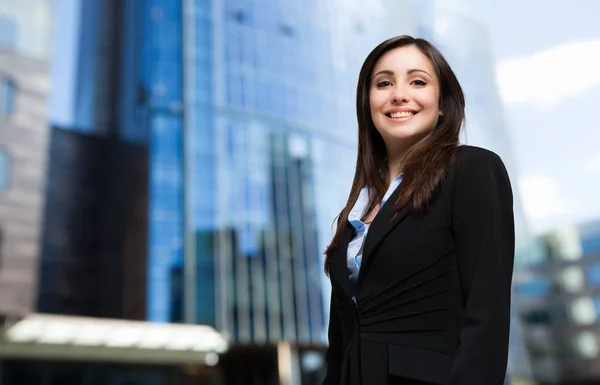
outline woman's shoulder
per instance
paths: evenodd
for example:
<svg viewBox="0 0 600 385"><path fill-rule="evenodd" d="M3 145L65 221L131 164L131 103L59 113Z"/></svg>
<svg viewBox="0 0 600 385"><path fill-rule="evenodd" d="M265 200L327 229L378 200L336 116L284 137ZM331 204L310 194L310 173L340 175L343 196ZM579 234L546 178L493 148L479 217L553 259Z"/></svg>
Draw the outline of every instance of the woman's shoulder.
<svg viewBox="0 0 600 385"><path fill-rule="evenodd" d="M492 151L484 148L470 145L462 145L458 147L458 158L459 164L466 164L483 162L488 163L502 162L502 161L499 155Z"/></svg>
<svg viewBox="0 0 600 385"><path fill-rule="evenodd" d="M456 181L460 186L465 184L480 187L487 185L494 180L498 180L509 181L508 173L505 165L500 156L494 152L487 149L475 146L465 145L459 146L454 169Z"/></svg>
<svg viewBox="0 0 600 385"><path fill-rule="evenodd" d="M456 160L456 165L458 173L468 172L468 173L477 171L484 172L491 169L504 170L505 168L504 163L499 155L492 151L484 148L468 145L462 145L458 147L458 152Z"/></svg>

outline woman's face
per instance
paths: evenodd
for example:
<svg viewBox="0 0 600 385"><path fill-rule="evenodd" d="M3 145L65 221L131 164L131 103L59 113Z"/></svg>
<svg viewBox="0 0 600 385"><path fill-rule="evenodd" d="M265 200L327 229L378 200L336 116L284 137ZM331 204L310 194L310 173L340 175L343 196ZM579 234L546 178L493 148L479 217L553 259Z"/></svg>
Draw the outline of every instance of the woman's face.
<svg viewBox="0 0 600 385"><path fill-rule="evenodd" d="M435 127L440 116L439 103L439 81L432 65L428 58L415 46L411 45L393 49L382 56L377 63L373 71L370 87L370 106L372 121L384 140L388 148L399 145L412 144L427 136Z"/></svg>

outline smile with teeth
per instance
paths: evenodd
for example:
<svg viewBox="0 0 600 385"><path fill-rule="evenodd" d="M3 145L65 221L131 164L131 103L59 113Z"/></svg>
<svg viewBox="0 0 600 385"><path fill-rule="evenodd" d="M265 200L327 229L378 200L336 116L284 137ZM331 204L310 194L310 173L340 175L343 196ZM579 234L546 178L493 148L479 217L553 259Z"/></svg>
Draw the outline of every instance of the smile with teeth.
<svg viewBox="0 0 600 385"><path fill-rule="evenodd" d="M407 117L415 115L415 112L411 111L403 111L401 112L394 112L387 115L392 118L400 118Z"/></svg>

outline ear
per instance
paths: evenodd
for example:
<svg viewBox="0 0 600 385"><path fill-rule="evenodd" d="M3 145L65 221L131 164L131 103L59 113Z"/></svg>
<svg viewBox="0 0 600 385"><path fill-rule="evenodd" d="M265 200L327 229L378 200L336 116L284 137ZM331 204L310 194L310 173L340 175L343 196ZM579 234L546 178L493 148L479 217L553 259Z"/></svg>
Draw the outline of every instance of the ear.
<svg viewBox="0 0 600 385"><path fill-rule="evenodd" d="M439 112L439 116L444 116L444 113L441 109Z"/></svg>

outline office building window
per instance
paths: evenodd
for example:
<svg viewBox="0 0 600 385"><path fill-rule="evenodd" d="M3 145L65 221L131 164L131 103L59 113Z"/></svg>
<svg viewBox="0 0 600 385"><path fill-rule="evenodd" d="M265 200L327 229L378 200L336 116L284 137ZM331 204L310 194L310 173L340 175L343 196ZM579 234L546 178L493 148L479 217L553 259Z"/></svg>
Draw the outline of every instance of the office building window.
<svg viewBox="0 0 600 385"><path fill-rule="evenodd" d="M14 83L1 75L0 76L0 118L8 116L12 113L13 109L14 101Z"/></svg>
<svg viewBox="0 0 600 385"><path fill-rule="evenodd" d="M551 323L551 319L550 312L546 309L536 309L526 312L523 316L525 321L529 324L534 324L547 325Z"/></svg>
<svg viewBox="0 0 600 385"><path fill-rule="evenodd" d="M544 278L540 278L527 282L516 285L516 289L519 294L524 297L529 298L541 297L549 294L552 289L552 285L549 280Z"/></svg>
<svg viewBox="0 0 600 385"><path fill-rule="evenodd" d="M9 156L6 150L2 149L0 149L0 192L8 187L9 175Z"/></svg>

